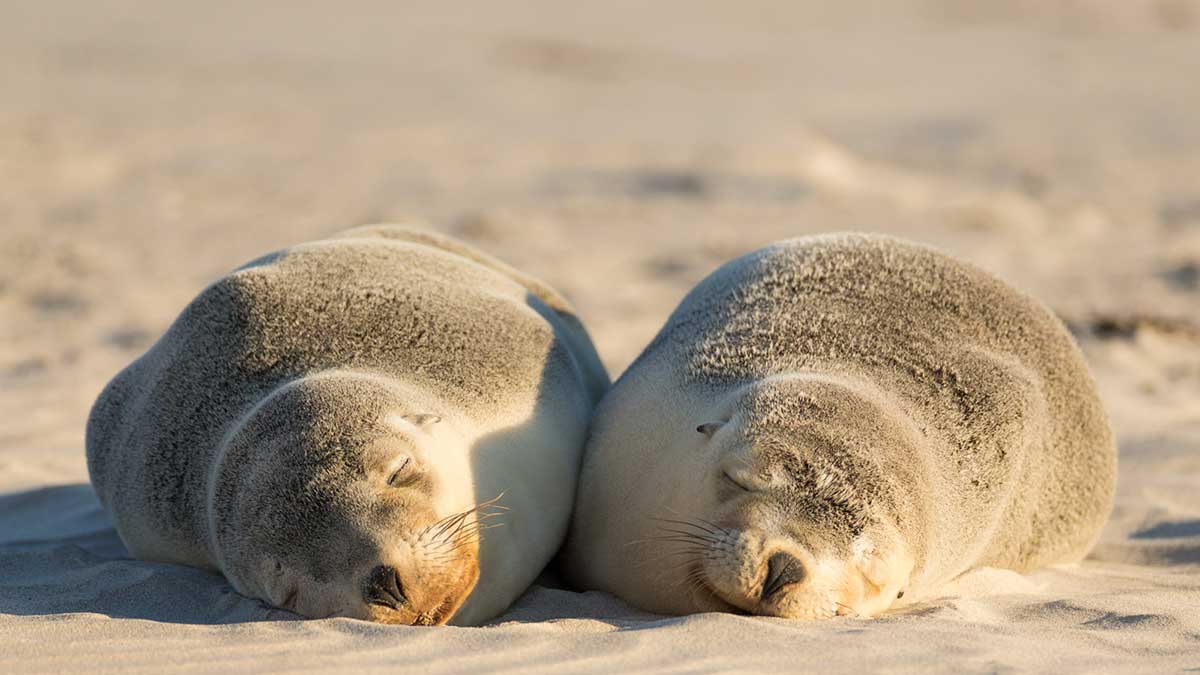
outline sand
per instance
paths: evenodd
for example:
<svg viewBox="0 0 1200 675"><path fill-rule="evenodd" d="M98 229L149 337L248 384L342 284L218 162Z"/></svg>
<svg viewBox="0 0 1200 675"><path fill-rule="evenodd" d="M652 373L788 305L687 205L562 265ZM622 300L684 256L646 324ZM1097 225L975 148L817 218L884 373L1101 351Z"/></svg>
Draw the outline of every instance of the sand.
<svg viewBox="0 0 1200 675"><path fill-rule="evenodd" d="M474 8L359 1L296 9L290 3L48 2L0 4L0 567L0 671L109 670L328 670L759 671L1160 671L1200 669L1200 185L1200 86L1200 3L1188 0L970 3L942 0L877 3L488 3ZM412 217L425 219L554 284L575 302L614 376L634 358L686 291L721 262L781 237L836 230L877 231L924 241L975 261L1046 301L1078 332L1122 448L1116 511L1093 554L1081 565L1026 575L987 569L959 581L942 597L876 620L843 619L817 624L728 615L652 616L605 595L562 589L548 576L493 625L475 629L385 627L347 620L299 621L236 595L217 575L129 559L87 484L82 431L89 406L107 379L146 348L207 281L266 251L356 225Z"/></svg>

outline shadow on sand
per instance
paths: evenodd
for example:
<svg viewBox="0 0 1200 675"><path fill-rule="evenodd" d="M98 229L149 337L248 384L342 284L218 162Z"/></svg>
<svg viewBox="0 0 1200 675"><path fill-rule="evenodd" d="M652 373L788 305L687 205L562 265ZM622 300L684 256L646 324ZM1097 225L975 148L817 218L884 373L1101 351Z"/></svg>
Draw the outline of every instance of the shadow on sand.
<svg viewBox="0 0 1200 675"><path fill-rule="evenodd" d="M89 485L73 484L0 495L0 614L37 615L72 613L95 613L117 618L130 618L172 623L217 624L297 618L289 613L275 610L237 594L222 576L199 569L131 559Z"/></svg>

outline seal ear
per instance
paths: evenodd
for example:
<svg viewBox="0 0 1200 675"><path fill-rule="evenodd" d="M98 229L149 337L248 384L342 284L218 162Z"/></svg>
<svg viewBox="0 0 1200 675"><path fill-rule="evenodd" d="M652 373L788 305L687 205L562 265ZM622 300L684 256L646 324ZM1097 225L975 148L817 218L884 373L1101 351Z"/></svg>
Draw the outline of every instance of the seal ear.
<svg viewBox="0 0 1200 675"><path fill-rule="evenodd" d="M402 416L403 419L419 428L425 429L441 421L441 417L435 414L421 413L416 413L412 414L406 414Z"/></svg>
<svg viewBox="0 0 1200 675"><path fill-rule="evenodd" d="M726 423L723 422L707 422L696 427L696 431L710 438Z"/></svg>

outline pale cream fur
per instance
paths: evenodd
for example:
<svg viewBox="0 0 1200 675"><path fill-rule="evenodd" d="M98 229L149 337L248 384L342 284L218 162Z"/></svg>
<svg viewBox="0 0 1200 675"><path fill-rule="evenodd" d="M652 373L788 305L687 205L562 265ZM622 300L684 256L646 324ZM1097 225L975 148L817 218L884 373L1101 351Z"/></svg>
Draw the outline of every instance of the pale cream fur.
<svg viewBox="0 0 1200 675"><path fill-rule="evenodd" d="M129 551L142 558L206 567L222 572L240 592L308 616L351 616L393 623L480 623L500 613L529 585L559 547L567 527L582 444L591 409L607 385L607 376L571 306L550 288L459 242L412 227L370 226L268 255L215 282L188 307L160 341L112 381L94 405L88 428L88 461L93 484ZM385 605L363 601L374 570L393 567L401 602Z"/></svg>

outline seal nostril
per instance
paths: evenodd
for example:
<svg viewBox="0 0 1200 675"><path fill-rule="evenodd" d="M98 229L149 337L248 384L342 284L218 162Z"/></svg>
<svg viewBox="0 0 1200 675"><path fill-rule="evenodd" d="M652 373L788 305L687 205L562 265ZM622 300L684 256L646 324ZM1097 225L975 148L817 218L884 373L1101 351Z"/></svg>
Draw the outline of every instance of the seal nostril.
<svg viewBox="0 0 1200 675"><path fill-rule="evenodd" d="M797 558L789 554L781 552L773 554L769 559L767 574L762 589L761 598L766 599L788 586L803 581L805 577L805 573L803 565Z"/></svg>
<svg viewBox="0 0 1200 675"><path fill-rule="evenodd" d="M379 565L374 568L368 577L364 585L363 594L365 601L371 604L378 604L397 609L407 603L399 579L398 572L393 566Z"/></svg>

